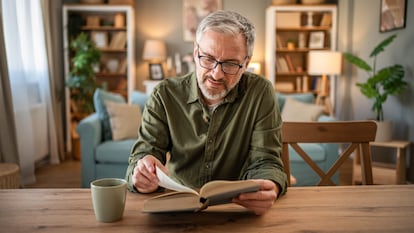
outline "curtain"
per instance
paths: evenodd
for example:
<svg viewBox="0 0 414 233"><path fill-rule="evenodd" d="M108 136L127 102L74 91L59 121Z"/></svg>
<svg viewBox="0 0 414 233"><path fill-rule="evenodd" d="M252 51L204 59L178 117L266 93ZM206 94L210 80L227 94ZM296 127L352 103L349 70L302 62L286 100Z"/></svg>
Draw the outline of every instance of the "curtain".
<svg viewBox="0 0 414 233"><path fill-rule="evenodd" d="M1 108L0 115L0 162L11 163L19 163L18 159L17 148L17 141L15 127L14 116L14 112L11 100L11 93L10 84L8 76L8 70L6 61L5 46L3 34L3 27L0 22L0 110ZM2 17L2 5L0 1L0 20Z"/></svg>
<svg viewBox="0 0 414 233"><path fill-rule="evenodd" d="M47 57L49 70L49 75L51 100L51 105L49 113L48 111L49 118L54 119L54 121L47 122L50 124L49 128L51 129L56 128L50 131L51 136L50 139L51 163L58 163L65 159L64 142L64 127L63 129L64 121L63 114L65 110L64 105L64 83L62 67L63 67L62 60L56 58L62 58L61 43L61 37L62 33L58 33L62 24L59 19L61 19L60 14L56 14L57 12L61 12L61 0L41 0L45 33Z"/></svg>
<svg viewBox="0 0 414 233"><path fill-rule="evenodd" d="M33 1L19 0L12 1L6 0L2 0L2 18L4 33L8 71L8 75L10 82L16 133L18 155L23 185L35 182L34 169L37 153L46 147L46 151L49 155L49 159L51 163L59 163L59 154L55 114L56 110L53 105L52 85L50 81L51 73L49 67L44 28L41 0L31 0Z"/></svg>

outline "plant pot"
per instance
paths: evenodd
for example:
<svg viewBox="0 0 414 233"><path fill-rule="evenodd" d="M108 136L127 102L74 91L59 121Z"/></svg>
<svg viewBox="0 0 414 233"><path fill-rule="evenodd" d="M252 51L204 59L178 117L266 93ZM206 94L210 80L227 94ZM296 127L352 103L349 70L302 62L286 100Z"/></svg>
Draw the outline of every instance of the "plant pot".
<svg viewBox="0 0 414 233"><path fill-rule="evenodd" d="M376 121L377 127L377 131L375 141L380 142L392 141L392 122L390 121Z"/></svg>

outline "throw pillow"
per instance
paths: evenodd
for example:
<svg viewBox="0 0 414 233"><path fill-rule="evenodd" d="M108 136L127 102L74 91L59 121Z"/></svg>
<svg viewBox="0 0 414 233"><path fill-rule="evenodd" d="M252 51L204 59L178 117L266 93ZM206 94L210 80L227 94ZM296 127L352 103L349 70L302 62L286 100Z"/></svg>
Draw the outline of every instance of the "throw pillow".
<svg viewBox="0 0 414 233"><path fill-rule="evenodd" d="M285 102L284 107L281 114L283 122L284 121L316 121L321 114L323 113L324 109L324 107L319 105L311 104L304 103L296 100L290 97L288 97Z"/></svg>
<svg viewBox="0 0 414 233"><path fill-rule="evenodd" d="M146 93L141 92L137 91L133 91L131 94L131 103L134 104L139 105L141 109L141 111L143 111L145 107L145 105L149 97Z"/></svg>
<svg viewBox="0 0 414 233"><path fill-rule="evenodd" d="M126 103L125 99L122 95L105 91L101 89L96 89L93 99L94 99L94 105L96 113L97 113L102 125L102 136L104 141L108 140L112 140L112 133L110 124L109 117L105 104L106 101L110 101L120 103Z"/></svg>
<svg viewBox="0 0 414 233"><path fill-rule="evenodd" d="M131 105L123 103L118 103L107 101L105 103L109 116L112 133L112 140L116 141L126 139L137 138L137 133L141 123L141 110L139 105Z"/></svg>
<svg viewBox="0 0 414 233"><path fill-rule="evenodd" d="M314 102L315 100L315 98L313 94L311 93L303 93L289 94L285 94L278 92L277 91L276 95L279 106L279 108L282 112L286 99L287 98L292 98L301 102L310 104Z"/></svg>

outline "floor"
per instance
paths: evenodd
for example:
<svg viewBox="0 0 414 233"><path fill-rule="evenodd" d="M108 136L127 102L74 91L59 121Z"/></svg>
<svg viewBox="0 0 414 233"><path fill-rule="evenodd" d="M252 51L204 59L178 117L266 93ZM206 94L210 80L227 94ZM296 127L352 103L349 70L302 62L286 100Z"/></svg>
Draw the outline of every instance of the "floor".
<svg viewBox="0 0 414 233"><path fill-rule="evenodd" d="M24 188L79 188L81 185L81 162L78 160L69 160L57 165L45 165L37 169L36 170L36 175L37 183L30 185L28 185ZM340 169L340 185L352 185L352 160L348 160Z"/></svg>
<svg viewBox="0 0 414 233"><path fill-rule="evenodd" d="M36 176L36 184L28 185L24 188L81 188L81 162L78 160L68 160L56 165L44 165L41 167L37 168L35 172Z"/></svg>

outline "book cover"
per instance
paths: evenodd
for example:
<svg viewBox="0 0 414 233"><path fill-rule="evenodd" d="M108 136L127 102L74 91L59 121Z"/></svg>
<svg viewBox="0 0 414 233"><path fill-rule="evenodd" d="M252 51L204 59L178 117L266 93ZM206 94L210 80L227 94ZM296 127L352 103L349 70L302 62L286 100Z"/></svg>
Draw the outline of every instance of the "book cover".
<svg viewBox="0 0 414 233"><path fill-rule="evenodd" d="M328 13L324 13L321 20L320 25L322 27L327 27L331 26L332 20L332 14Z"/></svg>
<svg viewBox="0 0 414 233"><path fill-rule="evenodd" d="M113 38L112 38L110 43L109 48L114 49L124 49L126 45L126 32L119 32L115 34L114 34Z"/></svg>
<svg viewBox="0 0 414 233"><path fill-rule="evenodd" d="M289 72L289 67L285 58L281 56L277 58L277 60L279 64L280 68L279 72Z"/></svg>
<svg viewBox="0 0 414 233"><path fill-rule="evenodd" d="M176 192L169 192L156 196L145 201L142 211L146 213L182 212L196 212L204 210L210 206L231 203L232 198L236 197L242 193L259 191L259 185L255 182L251 180L228 181L220 180L212 181L207 183L201 188L199 192L178 183L173 180L164 173L157 167L156 170L157 175L160 181L159 184L160 186L170 190L174 190Z"/></svg>

